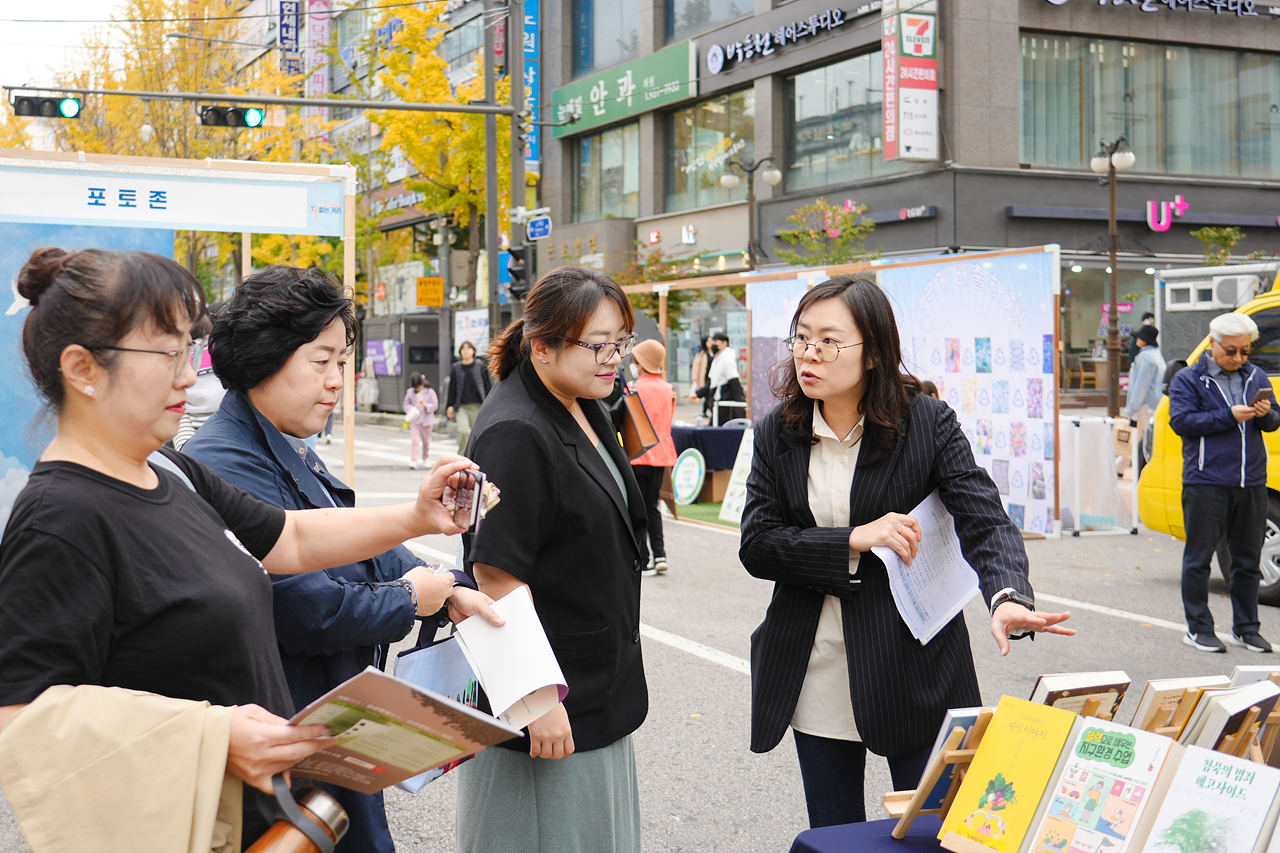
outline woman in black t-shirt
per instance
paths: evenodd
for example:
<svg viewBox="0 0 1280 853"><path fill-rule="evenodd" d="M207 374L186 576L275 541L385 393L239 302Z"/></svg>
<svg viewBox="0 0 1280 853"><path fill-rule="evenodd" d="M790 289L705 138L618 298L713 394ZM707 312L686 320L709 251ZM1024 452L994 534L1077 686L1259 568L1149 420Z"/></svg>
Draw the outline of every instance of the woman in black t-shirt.
<svg viewBox="0 0 1280 853"><path fill-rule="evenodd" d="M190 324L204 309L200 286L182 266L158 255L89 250L73 253L50 247L34 253L18 277L18 290L33 306L24 324L23 349L29 370L57 422L57 430L14 506L0 543L0 726L53 685L102 685L234 707L226 772L266 792L273 776L329 743L325 726L290 727L284 718L293 711L277 654L268 573L289 574L363 560L422 534L461 532L440 501L449 479L472 464L459 456L441 460L420 487L417 502L393 507L288 511L260 502L187 457L166 454L189 482L147 459L176 433L194 373L190 366ZM110 823L113 815L76 815L78 820Z"/></svg>

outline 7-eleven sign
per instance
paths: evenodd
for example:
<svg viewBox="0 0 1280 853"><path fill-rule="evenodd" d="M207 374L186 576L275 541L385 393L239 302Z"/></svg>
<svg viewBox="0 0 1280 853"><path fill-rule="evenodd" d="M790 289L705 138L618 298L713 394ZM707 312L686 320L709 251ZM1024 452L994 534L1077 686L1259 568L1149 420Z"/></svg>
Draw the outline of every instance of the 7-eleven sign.
<svg viewBox="0 0 1280 853"><path fill-rule="evenodd" d="M937 27L937 16L929 13L901 13L899 17L899 30L901 41L901 56L929 59L936 59Z"/></svg>

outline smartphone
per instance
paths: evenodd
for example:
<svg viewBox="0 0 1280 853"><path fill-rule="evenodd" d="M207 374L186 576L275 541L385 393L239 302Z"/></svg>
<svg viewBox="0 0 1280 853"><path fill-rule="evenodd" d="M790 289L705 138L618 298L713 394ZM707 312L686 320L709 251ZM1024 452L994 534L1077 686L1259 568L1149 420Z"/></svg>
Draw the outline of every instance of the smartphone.
<svg viewBox="0 0 1280 853"><path fill-rule="evenodd" d="M1254 406L1264 399L1270 399L1274 400L1275 393L1273 387L1269 385L1261 388L1254 394L1249 403L1250 406Z"/></svg>
<svg viewBox="0 0 1280 853"><path fill-rule="evenodd" d="M482 472L470 469L461 472L460 483L456 491L456 502L453 517L456 524L467 532L475 533L479 525L486 477Z"/></svg>

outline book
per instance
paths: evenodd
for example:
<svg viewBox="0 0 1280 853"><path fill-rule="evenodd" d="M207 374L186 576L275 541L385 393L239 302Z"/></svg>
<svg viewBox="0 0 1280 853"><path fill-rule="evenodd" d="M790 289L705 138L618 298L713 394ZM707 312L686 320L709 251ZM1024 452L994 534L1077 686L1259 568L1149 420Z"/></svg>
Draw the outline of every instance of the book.
<svg viewBox="0 0 1280 853"><path fill-rule="evenodd" d="M1132 719L1131 726L1148 731L1171 726L1179 708L1186 690L1190 688L1221 687L1227 686L1229 680L1224 676L1202 676L1197 677L1162 679L1148 681Z"/></svg>
<svg viewBox="0 0 1280 853"><path fill-rule="evenodd" d="M369 794L519 735L520 730L460 703L370 667L309 704L289 721L297 725L326 724L337 742L295 764L290 771L297 776L319 780Z"/></svg>
<svg viewBox="0 0 1280 853"><path fill-rule="evenodd" d="M1091 698L1098 698L1100 702L1097 712L1098 716L1113 715L1121 703L1130 684L1130 678L1122 671L1063 673L1042 675L1037 681L1029 701L1047 705L1079 714Z"/></svg>
<svg viewBox="0 0 1280 853"><path fill-rule="evenodd" d="M1256 706L1260 709L1259 721L1263 723L1273 709L1280 694L1280 688L1271 682L1264 680L1216 693L1209 698L1203 724L1194 741L1195 745L1212 749L1217 747L1226 736L1236 733L1251 707Z"/></svg>
<svg viewBox="0 0 1280 853"><path fill-rule="evenodd" d="M516 728L523 728L556 707L568 693L567 683L535 610L528 588L522 585L494 603L492 608L506 620L503 626L495 626L479 615L469 617L456 624L457 638L462 651L486 694L495 717Z"/></svg>
<svg viewBox="0 0 1280 853"><path fill-rule="evenodd" d="M1235 687L1254 682L1268 679L1273 672L1280 672L1280 665L1237 665L1233 670L1230 681L1230 686Z"/></svg>
<svg viewBox="0 0 1280 853"><path fill-rule="evenodd" d="M1032 826L1037 809L1066 741L1078 717L1071 712L1005 695L1000 701L938 835L942 847L949 850L971 850L974 845L1003 853L1019 851Z"/></svg>
<svg viewBox="0 0 1280 853"><path fill-rule="evenodd" d="M941 751L946 740L954 728L959 727L966 731L966 738L982 712L990 709L986 707L974 707L948 710L925 766L931 764ZM921 808L925 810L935 810L941 807L954 778L954 765L947 765L946 769L925 800Z"/></svg>
<svg viewBox="0 0 1280 853"><path fill-rule="evenodd" d="M1175 770L1163 772L1152 796L1152 806L1134 834L1135 850L1162 851L1223 851L1229 853L1262 853L1271 838L1280 806L1280 770L1196 746L1189 746L1181 754ZM1175 754L1184 748L1174 746Z"/></svg>
<svg viewBox="0 0 1280 853"><path fill-rule="evenodd" d="M1133 831L1150 806L1152 790L1175 744L1167 737L1094 718L1077 718L1038 810L1034 829L1022 850L1035 853L1103 850L1114 853L1140 850L1132 842Z"/></svg>

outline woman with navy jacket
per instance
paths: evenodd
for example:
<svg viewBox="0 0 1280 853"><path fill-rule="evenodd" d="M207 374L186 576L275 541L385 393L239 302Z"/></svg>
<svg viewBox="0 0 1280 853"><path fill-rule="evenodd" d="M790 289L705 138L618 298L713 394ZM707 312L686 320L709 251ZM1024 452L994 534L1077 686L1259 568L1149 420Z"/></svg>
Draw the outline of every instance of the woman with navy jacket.
<svg viewBox="0 0 1280 853"><path fill-rule="evenodd" d="M1011 635L1027 632L1075 633L1060 625L1070 614L1034 613L1027 560L1019 533L1003 509L992 479L977 464L952 409L922 392L916 379L902 374L898 333L890 303L878 285L867 279L834 278L809 290L799 303L787 342L793 358L777 366L774 391L782 403L757 424L742 527L740 558L750 574L776 583L764 621L752 636L752 752L768 752L778 744L789 726L793 731L812 827L865 820L863 782L867 750L887 757L896 790L915 788L946 710L981 703L963 614L922 647L896 611L885 564L869 549L887 545L909 564L922 544L920 523L907 513L935 490L953 518L965 558L978 574L982 594L992 611L991 631L1004 655Z"/></svg>
<svg viewBox="0 0 1280 853"><path fill-rule="evenodd" d="M304 440L322 429L341 396L342 370L355 334L353 304L321 270L274 265L245 278L215 325L209 342L215 371L228 390L219 408L184 447L182 451L258 499L288 510L354 506L355 492L333 475ZM303 575L272 575L272 592L276 639L294 706L299 709L369 666L385 667L388 645L405 637L422 616L422 638L428 645L447 614L460 618L480 611L497 623L501 621L465 573L427 566L402 545L370 559ZM381 793L369 795L334 786L325 786L344 806L352 822L337 850L388 853L394 850Z"/></svg>

